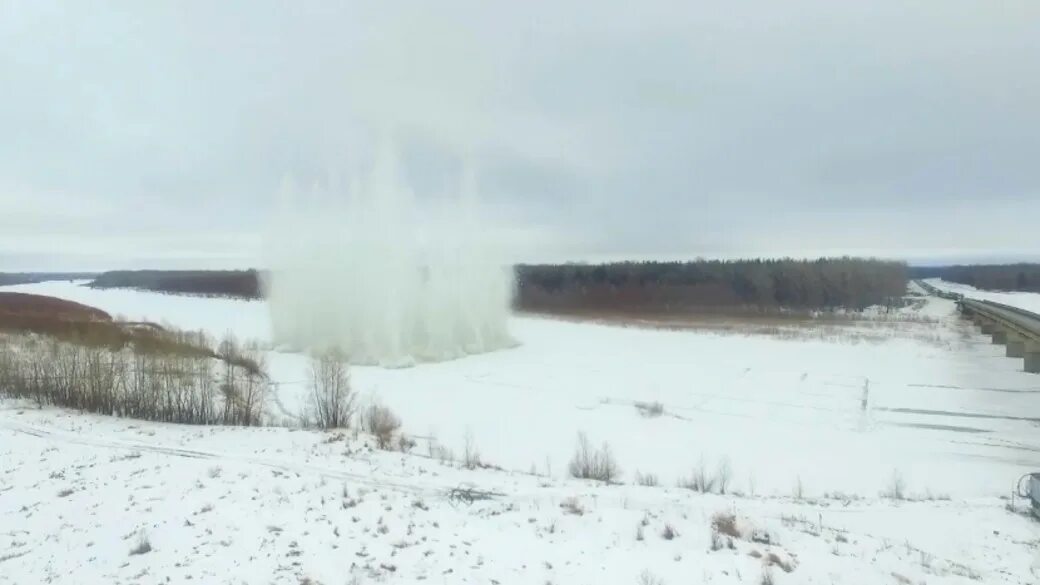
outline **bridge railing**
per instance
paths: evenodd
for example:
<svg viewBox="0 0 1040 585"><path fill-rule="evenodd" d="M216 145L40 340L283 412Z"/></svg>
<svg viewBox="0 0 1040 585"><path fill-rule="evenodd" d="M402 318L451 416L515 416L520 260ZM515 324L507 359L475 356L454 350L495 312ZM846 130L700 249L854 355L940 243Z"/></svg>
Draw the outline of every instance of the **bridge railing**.
<svg viewBox="0 0 1040 585"><path fill-rule="evenodd" d="M973 319L983 332L991 335L993 344L1006 345L1006 357L1024 358L1024 371L1032 373L1040 373L1040 315L1017 307L991 301L967 298L962 295L942 290L922 280L918 280L916 284L931 294L956 301L962 315Z"/></svg>

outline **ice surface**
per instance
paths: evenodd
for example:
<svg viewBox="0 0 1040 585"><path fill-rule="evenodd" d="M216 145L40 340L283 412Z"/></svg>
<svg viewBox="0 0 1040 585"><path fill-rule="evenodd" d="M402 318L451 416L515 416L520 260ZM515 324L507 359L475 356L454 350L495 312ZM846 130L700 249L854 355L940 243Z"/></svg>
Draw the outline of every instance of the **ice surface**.
<svg viewBox="0 0 1040 585"><path fill-rule="evenodd" d="M810 494L834 491L876 496L899 470L912 492L934 491L959 496L1006 494L1015 475L1040 469L1040 427L1033 419L1040 418L1040 377L1021 372L1021 361L1003 357L1003 350L957 317L953 302L933 297L898 320L752 336L615 327L522 317L511 318L511 332L522 344L516 348L406 369L357 366L352 371L353 386L365 396L381 400L401 415L410 434L434 438L460 455L468 435L489 462L511 469L547 471L562 476L580 430L595 443L609 442L628 478L638 471L658 474L667 484L689 475L702 459L710 470L728 459L737 485L746 492L753 483L758 493L789 494L799 477ZM171 296L145 292L98 290L57 282L10 288L80 301L114 313L205 329L218 336L229 329L262 337L270 330L265 303ZM308 358L296 352L270 351L269 360L277 398L269 406L274 421L291 424L306 405ZM641 416L634 402L661 402L666 414L653 419ZM864 417L859 405L865 384L869 384L871 413Z"/></svg>

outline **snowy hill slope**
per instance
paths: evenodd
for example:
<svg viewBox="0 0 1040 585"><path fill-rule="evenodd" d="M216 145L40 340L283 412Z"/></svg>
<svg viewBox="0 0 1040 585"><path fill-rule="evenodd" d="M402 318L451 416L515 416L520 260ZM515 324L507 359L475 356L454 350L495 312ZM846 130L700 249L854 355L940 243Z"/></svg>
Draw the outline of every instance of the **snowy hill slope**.
<svg viewBox="0 0 1040 585"><path fill-rule="evenodd" d="M1035 583L1040 524L1005 510L1001 499L906 501L879 499L765 497L701 494L673 487L612 486L487 469L466 470L419 455L372 451L360 437L283 429L197 428L120 420L52 410L25 409L7 402L0 415L0 582L105 583L591 583L762 583L766 574L776 583ZM462 486L490 495L475 501L452 491Z"/></svg>

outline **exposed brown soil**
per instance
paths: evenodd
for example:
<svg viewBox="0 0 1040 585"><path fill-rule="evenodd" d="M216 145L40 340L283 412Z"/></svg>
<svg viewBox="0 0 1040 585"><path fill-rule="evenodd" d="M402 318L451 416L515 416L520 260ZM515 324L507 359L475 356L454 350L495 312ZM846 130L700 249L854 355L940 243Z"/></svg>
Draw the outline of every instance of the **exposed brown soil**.
<svg viewBox="0 0 1040 585"><path fill-rule="evenodd" d="M99 309L71 301L47 296L33 294L10 292L0 292L0 320L15 317L41 317L51 319L78 321L112 321L112 317L107 313Z"/></svg>
<svg viewBox="0 0 1040 585"><path fill-rule="evenodd" d="M260 373L260 366L248 358L236 355L230 356L220 356L210 347L208 342L193 333L169 331L154 323L117 321L104 311L87 305L47 296L21 293L1 292L0 297L0 331L12 333L32 333L49 336L63 341L82 345L107 347L116 350L132 344L139 352L217 358L255 373Z"/></svg>

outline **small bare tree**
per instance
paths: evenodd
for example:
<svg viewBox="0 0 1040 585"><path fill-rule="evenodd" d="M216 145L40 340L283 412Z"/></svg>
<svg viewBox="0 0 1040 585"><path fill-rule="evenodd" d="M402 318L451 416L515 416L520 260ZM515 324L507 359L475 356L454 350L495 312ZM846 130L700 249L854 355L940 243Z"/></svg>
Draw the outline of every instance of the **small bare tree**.
<svg viewBox="0 0 1040 585"><path fill-rule="evenodd" d="M311 371L312 404L315 423L320 427L325 429L348 428L356 410L356 395L350 387L349 372L346 356L340 350L332 349L312 358Z"/></svg>
<svg viewBox="0 0 1040 585"><path fill-rule="evenodd" d="M364 413L363 420L363 425L366 431L370 432L375 436L379 448L384 449L388 449L392 444L392 440L395 434L400 428L402 424L400 418L387 407L377 403L372 403Z"/></svg>
<svg viewBox="0 0 1040 585"><path fill-rule="evenodd" d="M240 389L238 393L240 414L243 424L250 425L257 425L261 424L264 403L267 396L268 381L266 375L266 359L260 348L253 346L248 346L242 356L249 365L241 378Z"/></svg>
<svg viewBox="0 0 1040 585"><path fill-rule="evenodd" d="M604 443L600 449L596 450L591 447L585 433L581 432L578 436L578 443L575 453L570 462L568 469L572 477L583 479L595 479L609 483L613 483L620 475L620 470L613 456L608 444Z"/></svg>

